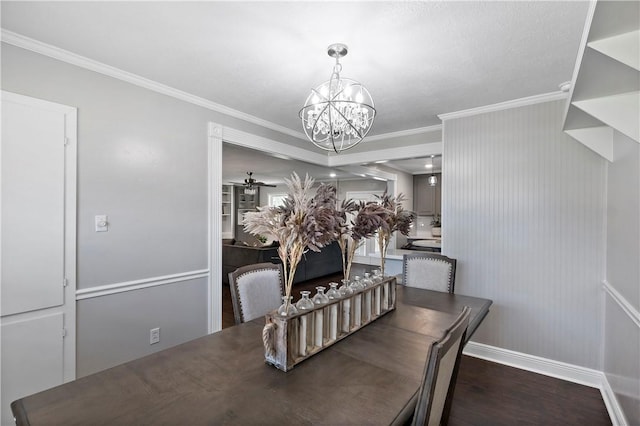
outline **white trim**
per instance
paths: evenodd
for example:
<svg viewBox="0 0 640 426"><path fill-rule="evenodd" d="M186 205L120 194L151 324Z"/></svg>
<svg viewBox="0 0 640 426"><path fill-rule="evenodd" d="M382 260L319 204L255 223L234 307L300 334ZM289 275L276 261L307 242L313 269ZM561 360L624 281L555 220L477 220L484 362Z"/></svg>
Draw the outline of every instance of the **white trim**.
<svg viewBox="0 0 640 426"><path fill-rule="evenodd" d="M171 87L143 77L88 58L49 44L42 42L2 28L0 41L86 69L118 79L168 96L261 126L296 138L305 141L309 141L303 132L294 130L229 107ZM366 141L373 141L421 134L441 130L441 124L436 125L381 134L367 137Z"/></svg>
<svg viewBox="0 0 640 426"><path fill-rule="evenodd" d="M380 180L389 181L393 181L397 180L397 174L391 173L376 169L363 166L359 166L353 165L342 170L358 175L361 177L369 177Z"/></svg>
<svg viewBox="0 0 640 426"><path fill-rule="evenodd" d="M600 371L518 352L470 341L465 346L463 353L466 355L540 374L599 389L611 420L614 426L618 425L623 426L627 425L624 414L604 373Z"/></svg>
<svg viewBox="0 0 640 426"><path fill-rule="evenodd" d="M64 290L64 325L66 332L66 336L64 340L64 381L68 382L76 379L76 350L77 322L76 304L72 301L77 288L77 169L78 165L77 150L78 141L77 132L78 125L77 116L77 108L68 106L65 115L65 136L66 140L65 151L65 221L64 225L65 241L64 276L67 285Z"/></svg>
<svg viewBox="0 0 640 426"><path fill-rule="evenodd" d="M375 141L403 137L411 136L420 134L424 134L434 132L438 132L442 130L442 124L433 125L425 127L410 129L371 136L367 136L365 140L368 141Z"/></svg>
<svg viewBox="0 0 640 426"><path fill-rule="evenodd" d="M97 297L116 294L125 292L135 290L158 286L208 277L209 273L208 269L198 270L169 275L148 278L99 286L80 289L76 291L76 300L82 300Z"/></svg>
<svg viewBox="0 0 640 426"><path fill-rule="evenodd" d="M624 412L619 404L614 392L610 385L608 380L605 374L603 374L603 378L600 390L606 407L610 417L613 426L624 426L628 425Z"/></svg>
<svg viewBox="0 0 640 426"><path fill-rule="evenodd" d="M514 108L558 100L567 99L569 95L565 92L558 91L537 95L503 102L459 111L442 114L437 115L442 121L472 116L485 113L492 112Z"/></svg>
<svg viewBox="0 0 640 426"><path fill-rule="evenodd" d="M548 359L540 357L470 341L466 344L463 354L529 371L588 386L599 388L602 382L603 373L599 371L558 361Z"/></svg>
<svg viewBox="0 0 640 426"><path fill-rule="evenodd" d="M328 167L327 155L323 153L316 153L303 148L297 147L233 128L225 126L219 125L221 132L221 137L224 142L228 142L236 145L274 154L281 158L289 159L290 158Z"/></svg>
<svg viewBox="0 0 640 426"><path fill-rule="evenodd" d="M23 95L3 90L0 93L1 100L21 104L25 104L33 107L66 114L76 110L76 108L53 102L41 99Z"/></svg>
<svg viewBox="0 0 640 426"><path fill-rule="evenodd" d="M210 273L208 283L208 332L213 333L222 330L222 254L221 250L222 232L222 151L224 127L209 121L208 126L208 194L209 205L208 210L208 264Z"/></svg>
<svg viewBox="0 0 640 426"><path fill-rule="evenodd" d="M590 0L589 6L583 29L576 60L573 71L570 89L568 93L567 101L564 108L562 122L564 128L573 96L580 68L584 57L584 53L587 45L588 38L596 7L596 0Z"/></svg>
<svg viewBox="0 0 640 426"><path fill-rule="evenodd" d="M380 160L393 160L420 157L431 155L437 155L442 154L442 141L434 142L376 150L364 152L344 153L328 156L328 167L336 167L346 165L359 164L373 162Z"/></svg>
<svg viewBox="0 0 640 426"><path fill-rule="evenodd" d="M298 132L274 123L228 107L154 81L100 62L82 56L71 52L36 40L8 30L2 29L1 36L3 42L28 50L86 69L118 79L156 92L236 118L297 138L306 140L306 136L302 132Z"/></svg>
<svg viewBox="0 0 640 426"><path fill-rule="evenodd" d="M636 326L640 328L640 314L638 310L627 301L625 297L618 292L607 280L604 280L602 284L604 290L620 307L629 317L635 324Z"/></svg>

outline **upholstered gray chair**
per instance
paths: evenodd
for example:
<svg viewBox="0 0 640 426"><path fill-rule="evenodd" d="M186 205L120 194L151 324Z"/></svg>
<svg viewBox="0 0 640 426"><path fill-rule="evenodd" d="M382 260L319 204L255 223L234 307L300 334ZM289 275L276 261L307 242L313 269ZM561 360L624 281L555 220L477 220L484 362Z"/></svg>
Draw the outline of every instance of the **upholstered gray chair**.
<svg viewBox="0 0 640 426"><path fill-rule="evenodd" d="M457 376L465 336L469 320L470 308L466 306L454 322L445 332L443 337L432 343L429 350L416 405L411 425L421 425L438 426L447 424Z"/></svg>
<svg viewBox="0 0 640 426"><path fill-rule="evenodd" d="M260 263L241 267L229 274L229 282L234 313L235 323L239 324L262 316L271 311L276 309L282 304L283 284L283 270L281 264L265 263Z"/></svg>
<svg viewBox="0 0 640 426"><path fill-rule="evenodd" d="M435 253L422 252L414 254L405 254L403 257L403 272L402 276L403 284L407 286L452 293L454 292L456 265L456 259Z"/></svg>

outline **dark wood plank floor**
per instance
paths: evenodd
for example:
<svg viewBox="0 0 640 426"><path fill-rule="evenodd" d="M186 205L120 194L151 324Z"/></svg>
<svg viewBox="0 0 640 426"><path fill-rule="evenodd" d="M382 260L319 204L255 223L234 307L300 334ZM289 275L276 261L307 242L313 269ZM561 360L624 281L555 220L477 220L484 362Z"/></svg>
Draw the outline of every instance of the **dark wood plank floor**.
<svg viewBox="0 0 640 426"><path fill-rule="evenodd" d="M612 425L599 390L534 373L463 355L460 368L449 422L449 426L496 426L535 425L556 426L564 425L589 426ZM233 309L228 285L223 287L223 328L234 325ZM293 290L294 300L299 300L301 290L311 290L313 295L318 281L312 281L296 284ZM342 274L329 277L324 277L321 281L326 282L327 278L339 282ZM369 268L363 266L356 270L358 274Z"/></svg>

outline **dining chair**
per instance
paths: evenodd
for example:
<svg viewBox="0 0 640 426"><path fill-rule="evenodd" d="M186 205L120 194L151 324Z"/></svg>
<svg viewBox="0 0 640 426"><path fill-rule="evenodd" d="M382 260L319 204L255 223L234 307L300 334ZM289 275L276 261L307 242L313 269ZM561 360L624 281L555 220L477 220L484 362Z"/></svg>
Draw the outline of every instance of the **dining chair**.
<svg viewBox="0 0 640 426"><path fill-rule="evenodd" d="M283 286L283 271L282 264L264 263L243 266L229 273L229 282L234 313L235 323L240 324L262 316L269 312L278 308L282 302Z"/></svg>
<svg viewBox="0 0 640 426"><path fill-rule="evenodd" d="M403 265L402 282L406 286L452 293L454 292L456 265L456 259L435 253L423 252L413 254L405 254L403 257Z"/></svg>
<svg viewBox="0 0 640 426"><path fill-rule="evenodd" d="M412 426L421 425L437 426L447 424L463 347L463 343L469 320L470 308L466 305L452 325L445 331L443 336L431 344L429 350L416 405L412 421Z"/></svg>

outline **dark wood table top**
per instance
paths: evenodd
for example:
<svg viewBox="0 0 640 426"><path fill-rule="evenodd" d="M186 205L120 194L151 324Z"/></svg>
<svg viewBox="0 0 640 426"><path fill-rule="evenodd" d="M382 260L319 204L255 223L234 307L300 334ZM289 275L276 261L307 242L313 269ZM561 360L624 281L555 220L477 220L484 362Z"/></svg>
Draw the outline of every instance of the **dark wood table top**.
<svg viewBox="0 0 640 426"><path fill-rule="evenodd" d="M398 421L400 414L409 412L420 383L429 344L441 335L466 304L472 308L469 337L489 311L490 300L398 286L396 310L378 319L352 335L317 354L285 373L265 363L261 336L264 320L259 319L218 332L15 401L11 407L19 424L46 425L115 425L282 424L391 424Z"/></svg>

